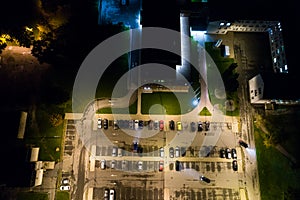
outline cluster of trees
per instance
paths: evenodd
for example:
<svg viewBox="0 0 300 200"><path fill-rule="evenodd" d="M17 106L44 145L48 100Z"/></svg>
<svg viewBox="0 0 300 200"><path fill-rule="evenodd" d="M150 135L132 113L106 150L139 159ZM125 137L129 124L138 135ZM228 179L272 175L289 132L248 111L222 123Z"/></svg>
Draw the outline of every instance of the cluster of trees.
<svg viewBox="0 0 300 200"><path fill-rule="evenodd" d="M239 85L238 80L237 80L239 75L235 70L237 67L238 66L237 63L233 63L222 73L222 77L225 87L226 91L228 94L229 97L232 93L236 92Z"/></svg>
<svg viewBox="0 0 300 200"><path fill-rule="evenodd" d="M282 117L281 115L258 115L260 114L256 115L256 124L261 128L264 133L263 135L262 133L263 141L263 142L266 147L275 146L280 143L281 143L286 140L287 135L285 132L285 128L284 124L285 124L287 119Z"/></svg>
<svg viewBox="0 0 300 200"><path fill-rule="evenodd" d="M9 8L0 13L0 34L8 34L16 41L19 46L29 47L32 46L32 53L41 63L46 62L55 66L66 66L66 63L72 63L72 65L80 63L85 56L98 44L106 38L125 29L122 24L115 25L109 24L101 26L97 25L98 13L98 1L90 0L76 0L72 1L68 0L30 0L26 1L22 1L18 3L9 1L5 1L3 8ZM0 42L0 52L8 45L4 42ZM8 21L2 19L8 19L7 16L11 16Z"/></svg>

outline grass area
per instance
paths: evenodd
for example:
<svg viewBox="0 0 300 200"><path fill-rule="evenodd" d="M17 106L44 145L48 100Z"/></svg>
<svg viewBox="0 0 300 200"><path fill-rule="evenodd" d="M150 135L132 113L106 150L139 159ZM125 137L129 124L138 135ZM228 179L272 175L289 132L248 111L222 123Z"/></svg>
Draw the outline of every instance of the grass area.
<svg viewBox="0 0 300 200"><path fill-rule="evenodd" d="M35 112L36 116L36 120L34 120L32 116L29 115L26 128L25 139L27 145L31 145L40 147L39 160L46 161L58 161L60 160L62 144L63 126L63 121L59 122L55 121L55 126L50 120L53 116L53 114L58 112L57 108L53 106L44 107L46 106L39 106Z"/></svg>
<svg viewBox="0 0 300 200"><path fill-rule="evenodd" d="M70 198L70 193L66 191L58 191L57 193L56 191L55 200L69 200Z"/></svg>
<svg viewBox="0 0 300 200"><path fill-rule="evenodd" d="M129 108L115 108L113 109L114 113L119 114L125 114L129 112L129 114L136 114L137 112L137 101L136 101L131 105L130 104ZM112 108L110 107L106 107L108 108L102 108L97 110L96 113L99 114L112 114Z"/></svg>
<svg viewBox="0 0 300 200"><path fill-rule="evenodd" d="M232 58L223 57L221 53L221 49L219 48L215 48L214 46L214 42L206 42L205 44L205 48L208 53L214 61L221 75L234 63L234 59ZM229 93L230 92L226 91L226 96L227 100L233 100L235 106L235 110L230 111L226 110L224 103L225 103L224 99L219 99L215 96L214 91L209 91L210 98L213 105L218 104L219 104L221 112L222 110L224 114L231 116L238 116L239 114L239 102L238 98L237 91Z"/></svg>
<svg viewBox="0 0 300 200"><path fill-rule="evenodd" d="M97 88L95 97L98 98L110 98L112 97L112 93L116 84L120 79L128 70L128 56L129 55L125 54L115 60L105 71L99 81L98 87ZM118 94L113 94L115 95L119 95L114 98L121 97L127 94L127 85L121 85L118 87L125 87L123 88L117 88L119 89L117 90L122 92Z"/></svg>
<svg viewBox="0 0 300 200"><path fill-rule="evenodd" d="M141 97L142 99L141 113L144 114L160 114L177 115L184 114L189 112L194 108L196 107L192 105L192 103L193 97L191 93L169 92L156 92L152 93L142 93Z"/></svg>
<svg viewBox="0 0 300 200"><path fill-rule="evenodd" d="M257 158L258 162L259 182L260 182L261 198L262 200L277 199L294 199L293 192L298 191L299 194L300 188L299 184L300 173L299 168L293 168L290 161L282 154L276 149L272 146L268 148L263 144L263 138L262 136L263 132L255 126L255 141ZM294 138L290 138L289 140L294 140Z"/></svg>
<svg viewBox="0 0 300 200"><path fill-rule="evenodd" d="M232 58L223 57L221 53L221 49L219 48L215 48L214 46L214 42L206 42L205 44L205 48L209 55L211 56L219 70L221 74L234 62L234 59Z"/></svg>
<svg viewBox="0 0 300 200"><path fill-rule="evenodd" d="M206 107L205 107L200 111L199 115L202 116L211 116L212 115Z"/></svg>
<svg viewBox="0 0 300 200"><path fill-rule="evenodd" d="M31 192L20 192L19 194L18 192L17 199L18 200L48 200L49 198L48 199L48 195L47 193Z"/></svg>

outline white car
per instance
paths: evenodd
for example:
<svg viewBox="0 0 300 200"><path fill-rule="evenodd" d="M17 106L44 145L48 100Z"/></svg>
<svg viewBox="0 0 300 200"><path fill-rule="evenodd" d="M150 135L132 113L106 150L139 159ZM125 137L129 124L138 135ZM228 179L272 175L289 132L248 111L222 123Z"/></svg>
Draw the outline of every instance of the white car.
<svg viewBox="0 0 300 200"><path fill-rule="evenodd" d="M164 157L164 148L162 146L160 149L160 157Z"/></svg>
<svg viewBox="0 0 300 200"><path fill-rule="evenodd" d="M180 148L177 146L175 149L175 155L176 159L178 157L180 157Z"/></svg>
<svg viewBox="0 0 300 200"><path fill-rule="evenodd" d="M121 157L123 156L123 149L122 148L118 148L118 156Z"/></svg>
<svg viewBox="0 0 300 200"><path fill-rule="evenodd" d="M118 150L117 151L118 147L113 147L112 151L112 155L113 157L117 156L117 152Z"/></svg>
<svg viewBox="0 0 300 200"><path fill-rule="evenodd" d="M134 129L137 130L139 129L139 120L135 120L134 123Z"/></svg>
<svg viewBox="0 0 300 200"><path fill-rule="evenodd" d="M116 160L112 160L111 163L111 169L114 169L116 164Z"/></svg>
<svg viewBox="0 0 300 200"><path fill-rule="evenodd" d="M110 189L109 194L110 192L109 196L109 200L115 200L115 190L114 189Z"/></svg>
<svg viewBox="0 0 300 200"><path fill-rule="evenodd" d="M105 169L106 167L106 160L101 160L100 163L100 167L101 169Z"/></svg>
<svg viewBox="0 0 300 200"><path fill-rule="evenodd" d="M62 178L62 184L65 185L69 184L70 182L68 178L64 178L63 180Z"/></svg>
<svg viewBox="0 0 300 200"><path fill-rule="evenodd" d="M98 118L97 122L99 130L100 129L102 128L102 119L100 118Z"/></svg>
<svg viewBox="0 0 300 200"><path fill-rule="evenodd" d="M69 191L70 189L70 185L62 185L61 187L60 185L60 190L63 191Z"/></svg>
<svg viewBox="0 0 300 200"><path fill-rule="evenodd" d="M143 162L142 161L138 161L138 170L142 170L143 168Z"/></svg>

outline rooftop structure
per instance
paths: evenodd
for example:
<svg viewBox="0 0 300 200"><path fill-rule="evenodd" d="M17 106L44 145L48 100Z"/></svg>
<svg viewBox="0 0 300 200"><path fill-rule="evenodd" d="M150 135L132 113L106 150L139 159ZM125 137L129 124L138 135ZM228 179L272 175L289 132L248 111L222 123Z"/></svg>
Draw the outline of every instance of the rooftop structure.
<svg viewBox="0 0 300 200"><path fill-rule="evenodd" d="M297 93L291 92L295 84L296 80L285 74L267 73L262 73L252 77L249 81L249 89L250 103L255 104L261 104L272 103L288 105L300 104L300 98Z"/></svg>

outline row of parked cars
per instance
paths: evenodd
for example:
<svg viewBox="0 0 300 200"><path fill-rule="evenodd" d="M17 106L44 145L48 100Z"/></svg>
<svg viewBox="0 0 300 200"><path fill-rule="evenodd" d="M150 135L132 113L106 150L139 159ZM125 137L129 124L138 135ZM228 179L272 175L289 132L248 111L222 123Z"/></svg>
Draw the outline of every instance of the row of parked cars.
<svg viewBox="0 0 300 200"><path fill-rule="evenodd" d="M100 167L103 171L104 170L109 166L107 166L107 162L104 158L103 160L100 160ZM121 163L121 169L123 170L127 170L128 168L128 161L124 160L122 160ZM145 169L143 167L143 161L138 161L136 164L137 170L141 171L141 170ZM159 171L163 171L164 167L164 161L162 160L158 162L158 167ZM114 160L111 160L110 163L110 167L111 169L115 169L116 167L116 162L118 161Z"/></svg>
<svg viewBox="0 0 300 200"><path fill-rule="evenodd" d="M237 153L235 148L229 149L231 148L223 148L221 149L220 150L220 156L221 158L234 159L232 162L232 167L234 171L237 171L238 170L237 157Z"/></svg>
<svg viewBox="0 0 300 200"><path fill-rule="evenodd" d="M145 121L135 119L137 120L114 120L113 123L113 129L116 130L120 128L126 128L134 130L144 129L144 126L147 126L148 130L158 130L163 131L165 128L165 124L164 120L151 120ZM197 122L190 122L190 130L191 132L200 131L208 131L210 126L210 122L208 121L203 122L199 121ZM170 120L169 123L169 129L172 130L176 130L180 131L184 129L188 129L189 125L187 122L185 122ZM100 129L102 128L107 129L109 124L108 123L108 119L106 119L98 118L98 128Z"/></svg>
<svg viewBox="0 0 300 200"><path fill-rule="evenodd" d="M112 189L105 188L104 191L104 200L115 200L116 198L115 192L116 194L115 189L112 188Z"/></svg>

